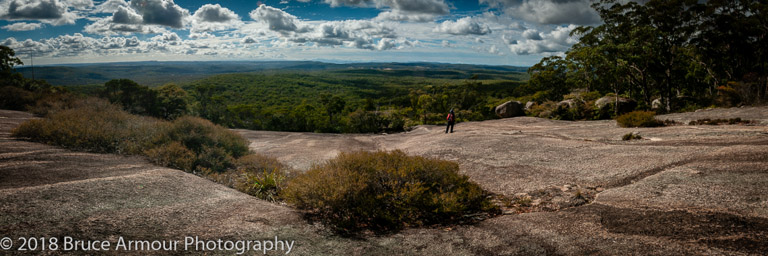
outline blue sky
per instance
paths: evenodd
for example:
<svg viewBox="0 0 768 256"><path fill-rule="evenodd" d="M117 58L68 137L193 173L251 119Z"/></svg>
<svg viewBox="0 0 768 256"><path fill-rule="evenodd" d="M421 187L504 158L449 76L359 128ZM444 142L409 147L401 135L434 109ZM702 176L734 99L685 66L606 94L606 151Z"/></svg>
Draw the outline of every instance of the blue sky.
<svg viewBox="0 0 768 256"><path fill-rule="evenodd" d="M599 17L590 7L590 0L486 0L464 1L436 0L268 0L264 1L156 0L0 0L0 45L11 46L26 63L33 54L36 64L84 63L125 61L232 60L315 60L337 62L432 62L530 66L546 56L563 54L577 39L569 36L569 32L578 26L599 24Z"/></svg>

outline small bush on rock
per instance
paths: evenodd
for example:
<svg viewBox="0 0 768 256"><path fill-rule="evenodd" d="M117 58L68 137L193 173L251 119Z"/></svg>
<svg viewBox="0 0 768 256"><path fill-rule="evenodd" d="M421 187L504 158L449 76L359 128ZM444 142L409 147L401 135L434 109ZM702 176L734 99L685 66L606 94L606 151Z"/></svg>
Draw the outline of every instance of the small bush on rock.
<svg viewBox="0 0 768 256"><path fill-rule="evenodd" d="M406 227L455 222L463 219L466 215L480 212L491 213L499 210L490 200L487 193L465 176L458 173L458 163L409 155L399 151L391 152L367 152L343 153L325 164L314 167L307 172L294 178L283 192L286 201L319 217L341 232L353 232L365 229L376 231L392 231Z"/></svg>
<svg viewBox="0 0 768 256"><path fill-rule="evenodd" d="M616 120L619 126L624 127L656 127L661 126L664 124L655 118L655 113L650 111L634 111L623 115L619 116Z"/></svg>
<svg viewBox="0 0 768 256"><path fill-rule="evenodd" d="M634 133L628 133L624 135L623 134L622 140L626 141L633 140L638 140L642 139L642 136L633 132Z"/></svg>

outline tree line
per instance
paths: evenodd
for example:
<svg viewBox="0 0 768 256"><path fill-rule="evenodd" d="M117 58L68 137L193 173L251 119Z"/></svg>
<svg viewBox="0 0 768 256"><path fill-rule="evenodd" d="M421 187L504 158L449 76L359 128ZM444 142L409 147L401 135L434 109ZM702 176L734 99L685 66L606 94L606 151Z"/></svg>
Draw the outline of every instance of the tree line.
<svg viewBox="0 0 768 256"><path fill-rule="evenodd" d="M693 0L652 0L642 4L632 1L602 0L593 4L604 23L597 26L583 26L574 30L571 35L581 38L563 57L559 56L546 57L528 70L531 75L529 85L542 91L541 99L561 100L563 95L574 89L612 93L637 100L641 108L657 108L666 112L674 111L693 105L700 107L715 105L761 104L765 102L768 82L768 63L766 35L768 35L768 2L755 0L713 0L704 2Z"/></svg>

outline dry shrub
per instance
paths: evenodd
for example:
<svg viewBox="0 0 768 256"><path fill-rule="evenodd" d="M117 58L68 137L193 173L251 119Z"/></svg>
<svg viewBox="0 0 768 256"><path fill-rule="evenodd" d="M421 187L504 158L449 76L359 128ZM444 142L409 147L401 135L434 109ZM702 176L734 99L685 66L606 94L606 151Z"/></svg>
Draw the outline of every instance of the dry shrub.
<svg viewBox="0 0 768 256"><path fill-rule="evenodd" d="M196 154L195 166L197 166L198 171L208 171L221 172L234 167L234 159L238 158L248 153L248 141L231 131L201 118L187 116L179 118L170 123L167 123L158 128L163 131L156 136L152 143L155 145L173 142L178 142L185 147Z"/></svg>
<svg viewBox="0 0 768 256"><path fill-rule="evenodd" d="M619 116L616 120L619 126L624 127L654 127L663 126L663 122L655 119L655 113L650 111L634 111L623 115Z"/></svg>
<svg viewBox="0 0 768 256"><path fill-rule="evenodd" d="M33 93L18 87L12 86L4 86L0 88L0 109L19 110L25 110L28 105L34 104L34 95Z"/></svg>
<svg viewBox="0 0 768 256"><path fill-rule="evenodd" d="M81 98L70 93L62 92L58 93L45 94L32 105L26 109L37 116L45 116L68 109L86 107L95 101L99 101L102 99L94 98ZM95 104L101 104L100 102Z"/></svg>
<svg viewBox="0 0 768 256"><path fill-rule="evenodd" d="M378 232L392 231L407 227L449 223L464 220L467 215L477 213L490 213L498 211L498 207L491 203L487 193L465 176L458 173L458 164L454 162L407 155L400 150L390 152L366 152L344 153L322 165L315 166L305 173L297 176L291 181L283 192L283 197L298 208L308 210L311 215L319 217L338 231L348 233L366 229Z"/></svg>
<svg viewBox="0 0 768 256"><path fill-rule="evenodd" d="M124 111L119 107L101 99L89 98L78 100L49 113L46 118L31 120L23 123L13 131L13 136L84 151L138 155L145 155L158 164L190 171L210 171L221 172L234 167L234 160L248 153L248 141L237 134L203 119L192 117L182 117L171 123L152 118L133 115Z"/></svg>
<svg viewBox="0 0 768 256"><path fill-rule="evenodd" d="M236 189L240 191L268 201L276 201L281 200L279 196L289 176L289 168L281 163L276 158L255 154L251 154L242 157L236 160L237 169L224 172L212 172L206 173L206 177L214 181Z"/></svg>
<svg viewBox="0 0 768 256"><path fill-rule="evenodd" d="M156 164L187 171L192 171L194 170L196 155L191 151L178 142L172 142L145 151L144 154Z"/></svg>
<svg viewBox="0 0 768 256"><path fill-rule="evenodd" d="M88 104L75 108L62 110L44 119L31 120L23 123L13 131L13 136L28 138L32 140L79 150L91 152L112 152L128 154L137 154L141 152L139 145L150 139L151 129L158 121L154 119L132 115L123 111L118 107L110 104L104 100L88 99Z"/></svg>
<svg viewBox="0 0 768 256"><path fill-rule="evenodd" d="M632 132L633 133L628 133L622 136L622 140L626 141L633 140L638 140L642 139L642 136L636 133Z"/></svg>

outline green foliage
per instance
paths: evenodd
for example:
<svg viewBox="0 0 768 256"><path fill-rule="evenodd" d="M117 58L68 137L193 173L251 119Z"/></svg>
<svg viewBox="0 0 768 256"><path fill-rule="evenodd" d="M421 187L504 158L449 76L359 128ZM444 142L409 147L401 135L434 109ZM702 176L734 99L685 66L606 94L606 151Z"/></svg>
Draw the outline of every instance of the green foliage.
<svg viewBox="0 0 768 256"><path fill-rule="evenodd" d="M536 98L545 98L548 100L561 100L563 95L567 94L570 90L572 86L568 83L567 74L568 71L567 62L558 56L544 57L539 63L531 67L528 72L531 76L529 83L537 91L544 92L547 96L539 96Z"/></svg>
<svg viewBox="0 0 768 256"><path fill-rule="evenodd" d="M589 26L576 28L571 34L580 38L566 53L566 58L554 57L544 58L530 69L531 79L525 87L528 95L536 95L535 101L554 100L574 88L625 95L636 101L641 108L650 108L654 98L661 98L661 108L657 111L688 111L710 105L713 98L718 105L729 106L740 104L758 104L765 101L768 78L768 53L764 35L768 34L765 17L768 5L761 1L717 1L653 0L642 3L631 1L601 0L592 4L604 23L593 27ZM605 117L609 113L596 113L599 118Z"/></svg>
<svg viewBox="0 0 768 256"><path fill-rule="evenodd" d="M14 66L23 64L21 60L15 56L15 51L9 47L0 45L0 79L8 79L12 74L14 70Z"/></svg>
<svg viewBox="0 0 768 256"><path fill-rule="evenodd" d="M622 140L626 141L633 140L639 140L643 138L639 134L632 132L632 133L628 133L622 136Z"/></svg>
<svg viewBox="0 0 768 256"><path fill-rule="evenodd" d="M150 144L153 145L162 145L174 142L178 142L197 156L194 164L199 171L207 172L205 171L221 172L234 167L234 159L241 157L248 153L248 142L240 136L222 127L216 125L204 119L189 116L179 118L169 123L164 123L156 128L162 131Z"/></svg>
<svg viewBox="0 0 768 256"><path fill-rule="evenodd" d="M539 104L535 104L529 109L528 114L531 116L544 118L548 118L552 116L555 111L557 107L557 102L551 101L546 101L544 102Z"/></svg>
<svg viewBox="0 0 768 256"><path fill-rule="evenodd" d="M121 105L127 111L134 114L145 115L171 120L179 117L188 113L189 97L186 91L180 87L172 83L167 84L156 89L152 89L146 86L140 85L132 80L124 79L116 79L105 83L104 87L99 94L102 97L107 99L112 103Z"/></svg>
<svg viewBox="0 0 768 256"><path fill-rule="evenodd" d="M101 96L107 99L112 103L121 105L128 112L135 114L156 116L157 110L157 92L128 79L116 79L107 82Z"/></svg>
<svg viewBox="0 0 768 256"><path fill-rule="evenodd" d="M186 91L174 83L169 83L156 89L157 93L157 106L158 116L165 119L170 120L174 119L187 114L188 113L189 97Z"/></svg>
<svg viewBox="0 0 768 256"><path fill-rule="evenodd" d="M616 120L619 126L624 127L654 127L663 126L663 122L655 119L655 113L650 111L634 111L629 113L619 116Z"/></svg>
<svg viewBox="0 0 768 256"><path fill-rule="evenodd" d="M223 126L260 130L315 132L390 132L403 130L403 126L417 124L442 124L449 108L456 108L457 112L466 111L461 121L483 120L496 118L488 105L502 97L520 94L516 90L522 83L510 81L454 80L419 77L394 76L386 72L365 72L327 71L265 74L234 74L213 76L183 87L193 96L193 110L200 116Z"/></svg>
<svg viewBox="0 0 768 256"><path fill-rule="evenodd" d="M256 154L249 154L236 160L236 169L220 173L211 172L206 174L207 177L217 182L221 183L258 198L274 202L280 200L280 194L285 185L288 180L289 174L289 168L284 165L274 158Z"/></svg>
<svg viewBox="0 0 768 256"><path fill-rule="evenodd" d="M494 212L498 210L490 201L487 193L465 176L458 173L458 163L421 157L409 156L399 150L392 152L366 152L344 153L324 164L315 167L293 179L282 193L286 200L299 208L313 212L341 232L353 232L363 229L378 231L393 231L404 227L448 223L462 219L467 214L482 212Z"/></svg>

